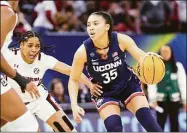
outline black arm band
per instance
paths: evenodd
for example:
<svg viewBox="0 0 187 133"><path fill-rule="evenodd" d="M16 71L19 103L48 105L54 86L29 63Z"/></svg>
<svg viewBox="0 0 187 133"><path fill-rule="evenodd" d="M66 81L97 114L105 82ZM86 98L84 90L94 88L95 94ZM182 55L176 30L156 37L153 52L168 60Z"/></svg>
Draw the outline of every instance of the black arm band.
<svg viewBox="0 0 187 133"><path fill-rule="evenodd" d="M22 91L26 89L26 86L29 82L27 79L22 76L17 72L16 71L16 76L13 78L20 86L22 90Z"/></svg>

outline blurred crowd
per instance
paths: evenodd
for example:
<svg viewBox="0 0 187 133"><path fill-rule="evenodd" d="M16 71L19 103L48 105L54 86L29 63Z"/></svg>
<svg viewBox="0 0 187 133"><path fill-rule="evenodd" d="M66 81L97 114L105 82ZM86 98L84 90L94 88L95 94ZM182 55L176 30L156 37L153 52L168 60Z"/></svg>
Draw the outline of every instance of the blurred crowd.
<svg viewBox="0 0 187 133"><path fill-rule="evenodd" d="M62 80L58 78L54 78L51 82L50 84L49 91L51 95L55 100L58 104L66 103L70 103L70 99L67 93L65 92L67 92L67 88L64 87L63 82ZM82 103L91 102L91 96L89 88L85 85L81 83L79 83L79 88L78 99L78 103Z"/></svg>
<svg viewBox="0 0 187 133"><path fill-rule="evenodd" d="M37 32L41 35L47 31L58 32L86 32L87 20L88 16L93 12L98 11L105 11L111 14L114 21L114 30L121 32L141 34L142 33L155 33L178 32L185 32L186 28L186 1L176 0L155 1L149 0L150 1L131 0L127 1L121 0L110 0L90 1L81 0L73 1L69 0L67 1L57 0L53 1L35 0L24 0L19 3L19 11L20 22L16 29L17 32L21 32L29 30L33 30Z"/></svg>

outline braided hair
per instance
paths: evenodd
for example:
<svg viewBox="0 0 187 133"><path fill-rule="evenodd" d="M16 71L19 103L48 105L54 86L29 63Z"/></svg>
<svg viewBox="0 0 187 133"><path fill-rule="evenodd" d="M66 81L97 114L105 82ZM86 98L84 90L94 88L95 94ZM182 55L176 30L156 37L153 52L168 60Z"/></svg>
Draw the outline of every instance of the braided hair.
<svg viewBox="0 0 187 133"><path fill-rule="evenodd" d="M39 39L40 44L41 48L40 51L45 53L48 52L52 52L50 51L54 52L54 47L55 49L54 45L43 45L40 37L36 32L32 31L28 31L22 34L21 35L19 42L19 44L22 42L24 42L28 40L29 38L36 37Z"/></svg>

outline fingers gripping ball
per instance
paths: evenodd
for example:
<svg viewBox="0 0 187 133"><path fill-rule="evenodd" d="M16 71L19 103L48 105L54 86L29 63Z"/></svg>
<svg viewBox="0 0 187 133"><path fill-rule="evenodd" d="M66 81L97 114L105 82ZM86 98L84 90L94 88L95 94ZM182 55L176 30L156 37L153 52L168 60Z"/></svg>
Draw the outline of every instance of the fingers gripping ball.
<svg viewBox="0 0 187 133"><path fill-rule="evenodd" d="M163 78L165 74L165 67L164 63L160 57L154 54L149 54L139 61L136 66L136 71L137 75L142 82L146 84L155 84L161 81Z"/></svg>

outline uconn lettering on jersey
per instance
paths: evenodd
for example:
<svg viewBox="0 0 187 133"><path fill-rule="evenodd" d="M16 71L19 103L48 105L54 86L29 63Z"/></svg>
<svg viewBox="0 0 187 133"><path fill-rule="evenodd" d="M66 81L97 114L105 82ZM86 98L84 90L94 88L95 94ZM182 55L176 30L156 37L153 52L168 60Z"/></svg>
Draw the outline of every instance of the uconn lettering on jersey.
<svg viewBox="0 0 187 133"><path fill-rule="evenodd" d="M102 72L113 69L113 68L117 68L118 66L122 65L122 63L121 59L116 61L115 62L104 65L100 66L93 66L94 71L98 72Z"/></svg>

